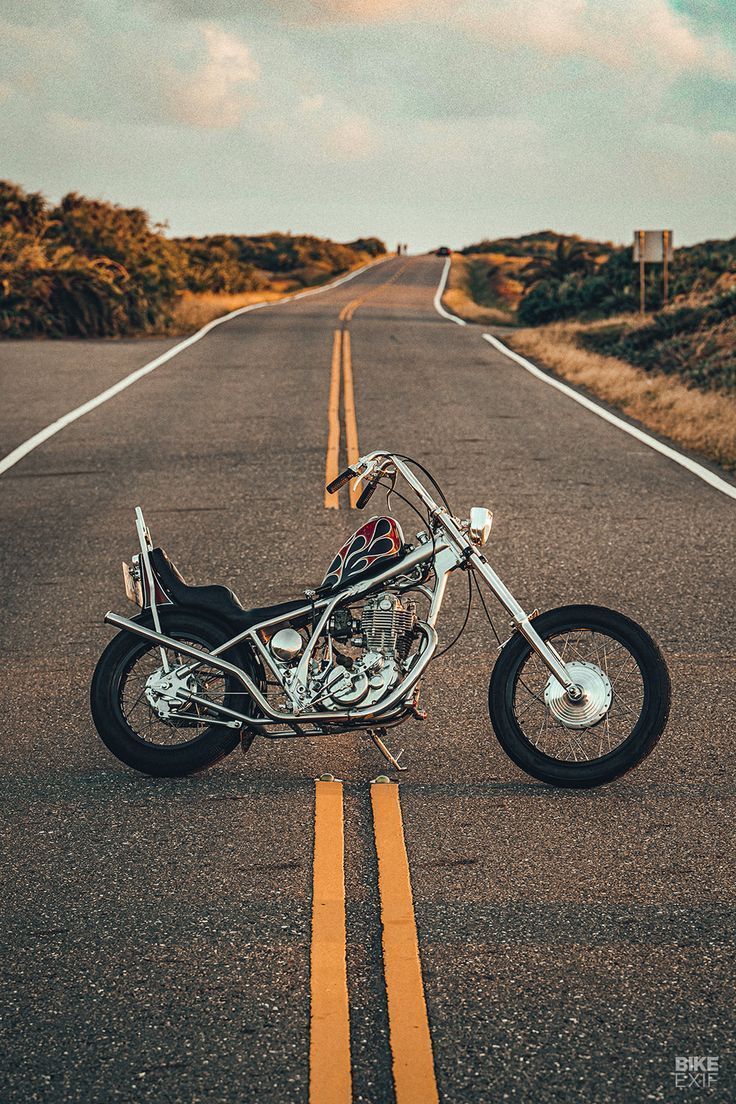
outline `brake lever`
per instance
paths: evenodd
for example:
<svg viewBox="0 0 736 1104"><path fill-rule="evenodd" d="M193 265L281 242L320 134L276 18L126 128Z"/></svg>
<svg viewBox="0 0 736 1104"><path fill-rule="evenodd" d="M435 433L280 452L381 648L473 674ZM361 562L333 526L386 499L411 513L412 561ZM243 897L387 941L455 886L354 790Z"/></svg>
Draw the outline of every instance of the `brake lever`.
<svg viewBox="0 0 736 1104"><path fill-rule="evenodd" d="M361 483L372 478L372 474L375 467L375 462L371 462L365 469L356 474L354 481L354 489L357 490Z"/></svg>

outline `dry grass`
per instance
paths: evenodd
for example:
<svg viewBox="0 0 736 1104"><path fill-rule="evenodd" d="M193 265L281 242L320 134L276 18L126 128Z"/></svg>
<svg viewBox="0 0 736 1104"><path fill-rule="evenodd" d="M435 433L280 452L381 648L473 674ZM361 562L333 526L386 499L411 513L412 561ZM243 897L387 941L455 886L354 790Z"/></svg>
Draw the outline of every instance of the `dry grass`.
<svg viewBox="0 0 736 1104"><path fill-rule="evenodd" d="M171 335L180 335L194 332L214 319L238 308L258 302L278 300L284 297L286 291L268 289L235 294L195 293L185 292L176 302L173 312L173 319L166 332Z"/></svg>
<svg viewBox="0 0 736 1104"><path fill-rule="evenodd" d="M480 301L483 302L483 287L485 283L491 293L495 295L510 312L515 311L525 291L525 285L519 278L519 274L528 264L531 258L527 256L519 257L495 252L468 255L467 260L475 271L475 288L471 280L471 293L480 291ZM493 278L489 280L488 275L489 268L495 270Z"/></svg>
<svg viewBox="0 0 736 1104"><path fill-rule="evenodd" d="M680 446L699 453L732 471L736 469L736 397L722 392L703 392L687 386L671 376L646 372L619 359L589 352L575 344L576 334L583 326L570 322L516 330L512 339L514 349L541 362L563 378L586 389ZM632 325L640 323L632 316Z"/></svg>
<svg viewBox="0 0 736 1104"><path fill-rule="evenodd" d="M236 294L198 293L185 292L177 299L172 314L172 321L163 332L170 336L181 336L194 332L214 319L244 306L259 302L267 302L279 300L292 293L304 290L303 284L286 276L282 278L262 271L261 276L269 281L269 287L253 291ZM376 258L366 253L359 253L356 261L346 272L374 262ZM386 253L386 257L392 257L393 253ZM330 280L338 278L336 273Z"/></svg>
<svg viewBox="0 0 736 1104"><path fill-rule="evenodd" d="M453 252L450 273L442 301L447 310L468 321L483 324L509 324L513 317L511 313L497 308L481 305L474 300L469 289L469 258Z"/></svg>

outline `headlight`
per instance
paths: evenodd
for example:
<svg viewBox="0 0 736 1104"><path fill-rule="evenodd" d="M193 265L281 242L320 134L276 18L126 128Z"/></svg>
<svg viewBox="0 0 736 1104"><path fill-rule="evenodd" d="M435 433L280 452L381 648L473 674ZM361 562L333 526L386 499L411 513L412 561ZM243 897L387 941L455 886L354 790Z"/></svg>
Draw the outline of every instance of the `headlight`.
<svg viewBox="0 0 736 1104"><path fill-rule="evenodd" d="M470 511L470 515L468 529L468 534L472 542L483 546L488 540L490 535L492 524L492 513L487 508L479 507L473 507Z"/></svg>

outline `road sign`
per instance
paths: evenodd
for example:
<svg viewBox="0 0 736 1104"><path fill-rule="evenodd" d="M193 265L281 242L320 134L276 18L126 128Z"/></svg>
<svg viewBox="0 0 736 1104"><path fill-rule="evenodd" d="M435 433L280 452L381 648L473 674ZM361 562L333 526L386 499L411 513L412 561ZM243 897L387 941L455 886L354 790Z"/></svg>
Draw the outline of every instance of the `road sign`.
<svg viewBox="0 0 736 1104"><path fill-rule="evenodd" d="M666 306L668 299L668 263L673 260L673 235L671 230L640 230L634 230L633 261L639 264L640 284L640 313L644 315L645 305L645 264L650 263L663 263L663 302Z"/></svg>
<svg viewBox="0 0 736 1104"><path fill-rule="evenodd" d="M634 230L634 262L661 263L665 260L673 261L673 236L671 230Z"/></svg>

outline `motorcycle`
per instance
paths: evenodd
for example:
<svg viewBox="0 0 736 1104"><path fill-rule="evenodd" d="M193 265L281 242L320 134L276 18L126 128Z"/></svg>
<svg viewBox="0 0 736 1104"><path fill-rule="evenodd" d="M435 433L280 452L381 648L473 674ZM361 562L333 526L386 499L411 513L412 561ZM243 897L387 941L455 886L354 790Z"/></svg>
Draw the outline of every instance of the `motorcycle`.
<svg viewBox="0 0 736 1104"><path fill-rule="evenodd" d="M410 718L426 719L419 705L420 686L427 667L438 652L437 624L450 574L467 572L470 605L475 590L492 627L482 587L487 587L511 618L509 639L502 643L489 681L488 706L491 725L503 749L524 772L558 787L595 787L625 774L651 753L665 727L670 705L670 678L660 650L643 628L619 612L592 605L571 605L528 615L496 573L483 552L492 531L492 513L474 506L464 520L454 515L438 483L420 463L403 455L377 451L365 455L328 485L330 493L353 481L359 509L365 507L380 485L412 506L427 526L408 544L397 521L387 514L376 516L358 528L337 552L321 584L298 599L269 607L245 609L227 586L189 586L163 549L154 546L140 507L135 512L140 552L122 566L126 595L141 611L131 619L109 611L103 620L120 631L102 652L91 683L91 711L100 738L123 763L152 776L183 776L210 766L241 744L246 752L257 734L272 739L307 737L364 730L396 771L405 769L386 744L387 730ZM415 502L395 489L400 476Z"/></svg>

